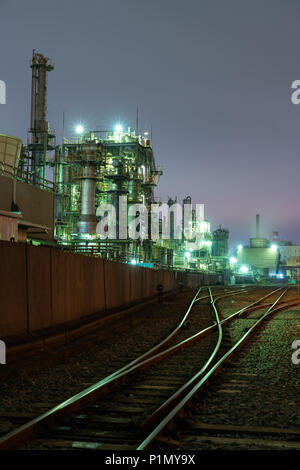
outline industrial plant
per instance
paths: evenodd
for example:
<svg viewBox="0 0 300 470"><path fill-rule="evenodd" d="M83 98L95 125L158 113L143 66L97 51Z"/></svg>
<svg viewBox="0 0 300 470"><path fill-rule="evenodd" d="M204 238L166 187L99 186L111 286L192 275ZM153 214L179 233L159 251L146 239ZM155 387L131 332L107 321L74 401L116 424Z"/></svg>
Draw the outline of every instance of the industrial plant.
<svg viewBox="0 0 300 470"><path fill-rule="evenodd" d="M203 453L225 455L243 465L243 451L285 453L300 450L299 381L300 353L300 224L298 209L300 78L294 75L300 12L300 2L174 1L40 2L30 1L1 1L1 38L6 50L1 64L0 99L0 289L0 450L41 456L43 466L50 452L57 457L93 453L98 464L131 467L203 464Z"/></svg>
<svg viewBox="0 0 300 470"><path fill-rule="evenodd" d="M249 245L240 244L236 249L234 255L230 258L231 274L239 274L251 276L254 282L264 280L282 280L294 283L300 273L300 247L294 244L290 241L280 240L279 232L274 231L271 240L261 235L260 218L260 214L256 214L256 220L255 237L251 237L249 241Z"/></svg>
<svg viewBox="0 0 300 470"><path fill-rule="evenodd" d="M261 236L260 215L256 215L256 233L248 246L242 244L237 247L232 257L228 257L228 247L229 231L220 226L212 232L210 222L205 219L198 220L195 209L191 210L192 217L191 226L192 236L186 238L183 223L179 221L179 236L174 234L178 227L173 209L178 203L177 197L171 198L164 204L154 192L163 173L162 168L155 159L152 143L152 132L138 133L138 119L134 130L117 122L113 129L86 129L82 123L75 126L73 138L66 137L63 122L62 143L56 144L55 132L47 122L47 76L54 68L54 62L34 50L30 65L32 73L30 126L26 146L19 138L0 134L0 240L57 246L72 252L153 268L200 271L208 273L222 273L224 280L235 282L235 278L242 277L257 281L271 277L293 279L299 274L300 262L300 249L289 242L280 241L278 232L274 232L272 240ZM170 208L169 222L170 226L169 237L152 237L150 229L146 236L130 237L121 235L121 221L127 227L137 215L130 208L143 207L149 210L143 221L146 227L152 227L151 210L153 206ZM100 237L96 230L99 223L105 216L98 213L98 208L111 206L119 217L121 200L126 200L126 210L122 221L117 217L115 237ZM182 207L193 207L191 197L187 196L181 203ZM165 217L159 212L159 234L161 235Z"/></svg>
<svg viewBox="0 0 300 470"><path fill-rule="evenodd" d="M162 205L161 199L154 194L163 170L156 162L153 151L151 131L139 134L138 129L125 128L118 122L113 129L92 130L78 124L75 129L75 138L65 137L64 127L61 145L56 145L55 132L47 122L47 76L54 68L54 62L34 50L30 65L32 73L30 127L26 146L20 139L5 135L0 135L0 201L0 239L11 241L27 241L34 244L46 244L61 247L72 252L98 256L102 258L150 267L185 269L209 272L225 272L228 268L228 230L221 227L211 233L210 221L197 222L194 209L192 213L192 237L187 239L182 228L179 238L174 236L175 220L171 221L170 237L154 239L150 236L134 239L120 236L117 223L115 238L100 238L97 233L97 226L101 218L97 213L97 208L111 205L119 215L120 198L126 198L127 208L125 226L133 217L129 211L133 205L140 204L150 210L152 204ZM177 204L177 199L168 198L168 208ZM182 201L183 205L192 205L191 197L187 197ZM145 223L151 225L151 216ZM163 222L160 215L160 232Z"/></svg>

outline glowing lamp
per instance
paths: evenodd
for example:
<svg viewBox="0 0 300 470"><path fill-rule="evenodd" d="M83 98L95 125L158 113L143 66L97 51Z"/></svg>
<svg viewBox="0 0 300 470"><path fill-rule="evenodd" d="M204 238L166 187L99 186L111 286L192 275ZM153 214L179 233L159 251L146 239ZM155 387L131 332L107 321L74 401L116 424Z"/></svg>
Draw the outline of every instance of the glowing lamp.
<svg viewBox="0 0 300 470"><path fill-rule="evenodd" d="M84 129L82 125L80 124L76 126L75 129L76 133L80 135L81 134L84 132Z"/></svg>
<svg viewBox="0 0 300 470"><path fill-rule="evenodd" d="M117 124L115 127L115 132L120 133L124 132L123 131L123 128L121 124Z"/></svg>
<svg viewBox="0 0 300 470"><path fill-rule="evenodd" d="M249 270L247 266L243 265L242 267L241 265L240 272L245 274L248 273Z"/></svg>

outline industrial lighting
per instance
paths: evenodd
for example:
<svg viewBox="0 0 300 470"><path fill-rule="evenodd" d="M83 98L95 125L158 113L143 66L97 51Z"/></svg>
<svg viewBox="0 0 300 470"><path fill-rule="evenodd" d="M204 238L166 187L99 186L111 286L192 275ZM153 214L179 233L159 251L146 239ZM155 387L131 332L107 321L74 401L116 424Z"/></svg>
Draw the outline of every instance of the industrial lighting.
<svg viewBox="0 0 300 470"><path fill-rule="evenodd" d="M249 270L247 266L243 265L242 267L241 265L240 272L243 273L248 273Z"/></svg>
<svg viewBox="0 0 300 470"><path fill-rule="evenodd" d="M189 259L191 255L192 254L188 251L186 252L185 253L185 257Z"/></svg>
<svg viewBox="0 0 300 470"><path fill-rule="evenodd" d="M82 125L80 124L78 125L77 125L75 129L76 133L80 135L81 134L84 132L84 129Z"/></svg>
<svg viewBox="0 0 300 470"><path fill-rule="evenodd" d="M87 239L91 240L93 238L91 234L89 234L83 233L82 235L81 233L81 238Z"/></svg>
<svg viewBox="0 0 300 470"><path fill-rule="evenodd" d="M238 251L241 251L243 247L241 244L239 245L238 246Z"/></svg>
<svg viewBox="0 0 300 470"><path fill-rule="evenodd" d="M273 244L271 246L271 250L275 252L276 250L277 252L277 245Z"/></svg>
<svg viewBox="0 0 300 470"><path fill-rule="evenodd" d="M229 259L230 263L231 264L235 264L237 262L237 258L233 257L232 257Z"/></svg>
<svg viewBox="0 0 300 470"><path fill-rule="evenodd" d="M123 126L121 124L117 124L115 127L115 132L120 133L124 132L123 131Z"/></svg>
<svg viewBox="0 0 300 470"><path fill-rule="evenodd" d="M136 265L137 263L138 262L134 259L132 259L131 262L132 265Z"/></svg>

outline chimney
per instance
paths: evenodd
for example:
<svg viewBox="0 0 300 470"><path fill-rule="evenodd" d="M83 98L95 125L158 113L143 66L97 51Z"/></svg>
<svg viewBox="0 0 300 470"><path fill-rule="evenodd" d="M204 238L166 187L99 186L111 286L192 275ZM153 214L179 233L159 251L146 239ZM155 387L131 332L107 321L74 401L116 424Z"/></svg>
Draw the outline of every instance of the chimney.
<svg viewBox="0 0 300 470"><path fill-rule="evenodd" d="M256 214L256 238L259 238L260 236L260 215L258 214Z"/></svg>

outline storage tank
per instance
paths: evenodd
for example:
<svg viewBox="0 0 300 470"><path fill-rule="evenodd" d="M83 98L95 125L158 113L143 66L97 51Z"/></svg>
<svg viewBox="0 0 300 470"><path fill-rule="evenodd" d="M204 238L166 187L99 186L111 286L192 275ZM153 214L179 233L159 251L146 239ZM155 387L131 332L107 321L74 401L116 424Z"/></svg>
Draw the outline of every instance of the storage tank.
<svg viewBox="0 0 300 470"><path fill-rule="evenodd" d="M228 245L229 231L219 226L219 228L213 232L213 233L212 256L223 257L227 257L228 255Z"/></svg>
<svg viewBox="0 0 300 470"><path fill-rule="evenodd" d="M19 161L21 153L22 147L22 140L18 139L18 138L2 134L0 134L0 162L1 168L5 171L3 172L12 173L14 168L18 168Z"/></svg>
<svg viewBox="0 0 300 470"><path fill-rule="evenodd" d="M256 237L254 238L250 238L250 246L253 248L267 248L269 245L269 240L265 238L260 238Z"/></svg>

